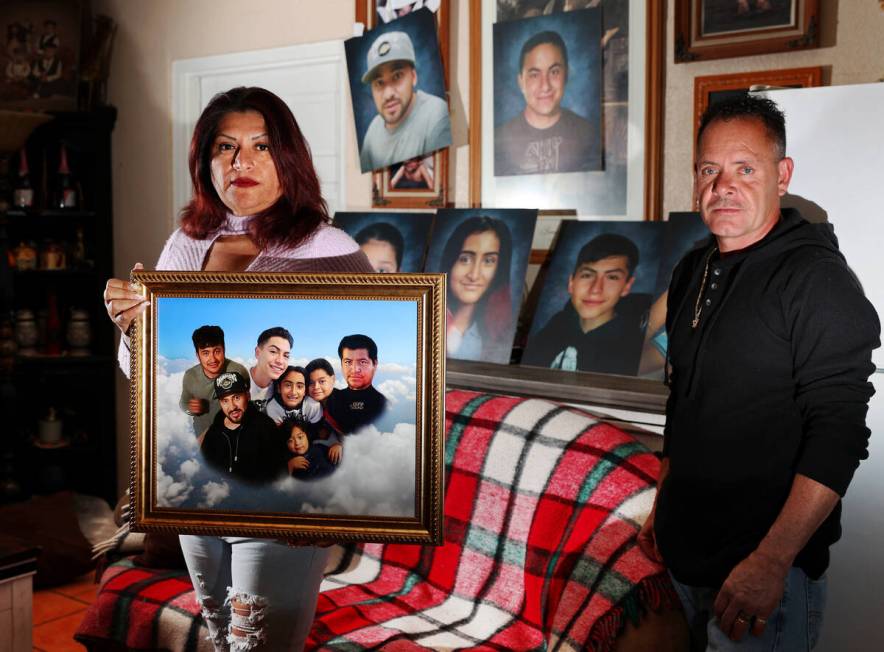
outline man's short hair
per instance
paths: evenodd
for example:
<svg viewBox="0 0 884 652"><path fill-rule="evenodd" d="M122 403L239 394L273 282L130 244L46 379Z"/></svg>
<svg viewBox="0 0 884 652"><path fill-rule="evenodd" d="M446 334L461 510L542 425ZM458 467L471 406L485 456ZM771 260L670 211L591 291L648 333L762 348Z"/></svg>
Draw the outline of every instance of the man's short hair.
<svg viewBox="0 0 884 652"><path fill-rule="evenodd" d="M354 238L357 244L361 245L372 239L390 244L395 253L397 265L397 269L401 268L404 246L404 240L402 234L397 228L390 224L385 222L376 222L365 227L358 232Z"/></svg>
<svg viewBox="0 0 884 652"><path fill-rule="evenodd" d="M329 376L334 376L335 373L333 368L329 361L324 358L318 358L309 362L305 368L305 377L309 384L310 375L317 370L322 370Z"/></svg>
<svg viewBox="0 0 884 652"><path fill-rule="evenodd" d="M194 347L197 352L203 348L218 346L225 347L224 333L220 326L213 325L204 325L192 331L192 339Z"/></svg>
<svg viewBox="0 0 884 652"><path fill-rule="evenodd" d="M536 34L529 38L522 46L519 63L519 74L523 70L524 62L526 57L529 52L538 46L544 44L550 44L558 48L561 53L565 69L568 70L568 57L567 48L564 41L560 35L555 31L547 30Z"/></svg>
<svg viewBox="0 0 884 652"><path fill-rule="evenodd" d="M619 234L606 233L597 236L584 245L578 254L572 275L576 273L583 263L593 263L612 256L626 256L629 276L633 275L639 261L639 249L631 239Z"/></svg>
<svg viewBox="0 0 884 652"><path fill-rule="evenodd" d="M286 339L289 343L290 347L293 346L293 338L289 331L282 327L273 327L263 331L259 336L257 340L257 345L260 347L264 345L271 337L280 337Z"/></svg>
<svg viewBox="0 0 884 652"><path fill-rule="evenodd" d="M377 346L373 339L364 334L354 334L343 337L338 347L338 357L342 359L344 347L351 350L360 349L367 349L369 357L376 365L377 361Z"/></svg>
<svg viewBox="0 0 884 652"><path fill-rule="evenodd" d="M742 95L724 99L709 106L702 116L697 136L697 148L698 152L702 136L707 127L714 122L741 119L756 120L760 122L766 131L768 137L775 145L778 158L786 157L786 145L785 115L774 101L747 93Z"/></svg>

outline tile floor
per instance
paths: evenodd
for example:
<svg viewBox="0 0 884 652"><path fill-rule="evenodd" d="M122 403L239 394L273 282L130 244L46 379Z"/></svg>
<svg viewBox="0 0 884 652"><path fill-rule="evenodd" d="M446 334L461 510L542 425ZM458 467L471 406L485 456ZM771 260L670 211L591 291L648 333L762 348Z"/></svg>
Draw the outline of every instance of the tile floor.
<svg viewBox="0 0 884 652"><path fill-rule="evenodd" d="M98 585L94 583L94 573L91 572L70 584L34 592L33 601L33 627L32 632L34 652L83 652L85 648L73 640L73 636L83 616L84 611L94 598L97 592Z"/></svg>

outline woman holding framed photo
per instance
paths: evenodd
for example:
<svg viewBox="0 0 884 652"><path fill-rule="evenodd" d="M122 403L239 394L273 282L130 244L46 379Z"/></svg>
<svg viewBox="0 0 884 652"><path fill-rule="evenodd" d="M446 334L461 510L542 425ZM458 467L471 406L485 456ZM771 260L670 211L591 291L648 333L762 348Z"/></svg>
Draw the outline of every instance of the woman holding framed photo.
<svg viewBox="0 0 884 652"><path fill-rule="evenodd" d="M339 229L332 227L308 147L290 109L280 98L261 88L238 87L214 96L198 119L191 143L189 165L194 192L191 202L182 210L181 225L168 240L157 264L157 270L317 272L374 272L366 257L354 240ZM189 572L216 650L227 650L229 645L256 650L301 650L312 623L318 591L327 556L326 548L294 545L284 541L239 537L184 535L179 536ZM129 372L129 327L148 305L125 279L110 279L103 295L108 314L123 334L120 350L121 368Z"/></svg>

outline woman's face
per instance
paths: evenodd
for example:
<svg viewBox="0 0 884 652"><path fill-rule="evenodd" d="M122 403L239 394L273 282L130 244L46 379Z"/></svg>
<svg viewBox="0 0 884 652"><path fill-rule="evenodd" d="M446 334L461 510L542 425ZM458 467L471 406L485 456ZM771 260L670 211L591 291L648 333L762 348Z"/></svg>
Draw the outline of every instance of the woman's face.
<svg viewBox="0 0 884 652"><path fill-rule="evenodd" d="M397 261L395 248L387 241L372 238L365 241L361 246L361 248L368 258L371 265L376 272L394 273L398 271Z"/></svg>
<svg viewBox="0 0 884 652"><path fill-rule="evenodd" d="M234 215L242 216L256 214L272 206L283 195L272 153L263 115L255 111L228 113L220 120L216 136L212 145L211 174L213 185L220 199Z"/></svg>
<svg viewBox="0 0 884 652"><path fill-rule="evenodd" d="M493 280L497 270L500 254L500 241L495 231L484 231L477 233L472 233L465 239L462 249L450 271L449 279L454 297L463 304L475 304L480 300Z"/></svg>

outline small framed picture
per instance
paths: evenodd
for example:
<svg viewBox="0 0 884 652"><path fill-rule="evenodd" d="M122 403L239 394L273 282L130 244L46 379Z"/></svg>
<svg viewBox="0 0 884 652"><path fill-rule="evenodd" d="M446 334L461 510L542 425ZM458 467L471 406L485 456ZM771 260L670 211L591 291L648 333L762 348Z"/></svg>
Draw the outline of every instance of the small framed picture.
<svg viewBox="0 0 884 652"><path fill-rule="evenodd" d="M819 47L819 0L675 0L675 23L674 58L676 63L798 50Z"/></svg>
<svg viewBox="0 0 884 652"><path fill-rule="evenodd" d="M0 53L0 109L73 110L77 105L80 45L82 32L82 6L80 2L59 0L0 0L0 11L6 31L6 41Z"/></svg>
<svg viewBox="0 0 884 652"><path fill-rule="evenodd" d="M375 271L383 273L405 272L410 273L423 271L428 241L435 214L428 212L383 212L379 211L363 212L338 212L334 215L334 223L355 239L367 256Z"/></svg>
<svg viewBox="0 0 884 652"><path fill-rule="evenodd" d="M168 530L185 533L271 537L310 540L407 542L438 545L442 540L442 480L444 408L444 277L440 274L379 275L169 272L137 272L132 277L151 306L135 325L132 341L131 410L133 474L130 483L135 531Z"/></svg>

